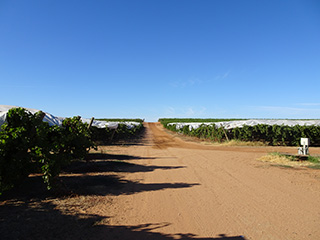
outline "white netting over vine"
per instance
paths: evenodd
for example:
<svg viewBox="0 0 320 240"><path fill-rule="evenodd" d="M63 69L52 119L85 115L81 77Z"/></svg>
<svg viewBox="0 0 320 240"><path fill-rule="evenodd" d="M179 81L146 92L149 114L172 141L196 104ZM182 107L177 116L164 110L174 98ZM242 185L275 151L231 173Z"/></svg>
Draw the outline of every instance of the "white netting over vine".
<svg viewBox="0 0 320 240"><path fill-rule="evenodd" d="M92 126L100 128L102 128L117 129L119 124L124 124L126 125L128 129L130 129L134 128L140 124L141 123L135 122L114 122L104 121L94 120L92 124ZM57 117L49 113L45 112L45 116L43 120L43 121L48 122L50 126L56 125L61 126L64 119L63 117ZM0 105L0 127L6 120L7 112L12 108L16 108L16 106L2 105ZM41 110L39 110L28 108L24 108L33 114ZM82 121L89 124L90 123L90 119L85 118L81 118Z"/></svg>
<svg viewBox="0 0 320 240"><path fill-rule="evenodd" d="M252 120L231 121L218 122L188 123L168 123L168 125L175 125L176 129L180 129L186 126L188 126L190 131L193 129L197 129L198 128L202 125L214 125L217 127L223 127L226 129L232 129L237 127L250 126L254 126L259 124L274 125L278 125L293 126L297 125L304 126L310 126L314 125L316 126L320 126L320 120L268 120L250 119Z"/></svg>

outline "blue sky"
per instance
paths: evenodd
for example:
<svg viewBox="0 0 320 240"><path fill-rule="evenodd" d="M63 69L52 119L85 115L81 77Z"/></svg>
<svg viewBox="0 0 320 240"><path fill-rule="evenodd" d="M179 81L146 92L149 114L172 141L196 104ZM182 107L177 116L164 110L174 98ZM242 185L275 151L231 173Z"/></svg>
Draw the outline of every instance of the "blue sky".
<svg viewBox="0 0 320 240"><path fill-rule="evenodd" d="M230 118L320 118L320 2L316 0L261 0L116 0L112 1L52 0L1 0L0 5L0 104L40 109L58 116L109 117L134 117L144 118L148 121L155 121L161 117Z"/></svg>

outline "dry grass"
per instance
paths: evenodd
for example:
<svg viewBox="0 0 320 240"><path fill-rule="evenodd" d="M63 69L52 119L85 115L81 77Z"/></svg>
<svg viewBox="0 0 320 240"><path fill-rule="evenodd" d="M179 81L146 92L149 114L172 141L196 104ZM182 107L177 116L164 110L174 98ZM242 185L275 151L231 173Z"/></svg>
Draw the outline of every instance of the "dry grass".
<svg viewBox="0 0 320 240"><path fill-rule="evenodd" d="M227 141L220 144L223 146L266 146L268 145L262 142L248 142L236 140L229 140L231 141Z"/></svg>
<svg viewBox="0 0 320 240"><path fill-rule="evenodd" d="M267 162L278 165L296 167L307 167L314 166L317 164L307 161L308 160L302 161L293 160L292 156L284 155L277 153L270 153L257 159L261 161Z"/></svg>
<svg viewBox="0 0 320 240"><path fill-rule="evenodd" d="M236 140L229 140L231 141L220 142L222 143L216 142L210 142L206 141L202 143L206 145L221 146L253 146L257 147L262 146L267 146L267 144L262 142L248 142Z"/></svg>

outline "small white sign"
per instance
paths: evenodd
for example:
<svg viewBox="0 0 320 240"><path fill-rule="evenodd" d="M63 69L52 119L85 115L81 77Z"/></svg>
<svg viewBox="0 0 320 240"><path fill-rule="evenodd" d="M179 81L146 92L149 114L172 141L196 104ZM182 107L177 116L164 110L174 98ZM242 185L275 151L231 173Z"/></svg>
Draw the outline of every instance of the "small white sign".
<svg viewBox="0 0 320 240"><path fill-rule="evenodd" d="M310 139L308 138L301 138L301 145L304 146L309 146L310 144Z"/></svg>

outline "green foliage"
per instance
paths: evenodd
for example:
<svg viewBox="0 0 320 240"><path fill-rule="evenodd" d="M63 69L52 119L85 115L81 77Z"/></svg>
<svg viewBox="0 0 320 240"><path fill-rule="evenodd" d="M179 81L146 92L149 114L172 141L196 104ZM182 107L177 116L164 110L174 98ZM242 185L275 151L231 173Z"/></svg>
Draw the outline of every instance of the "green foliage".
<svg viewBox="0 0 320 240"><path fill-rule="evenodd" d="M308 161L316 164L320 164L320 157L318 156L308 156Z"/></svg>
<svg viewBox="0 0 320 240"><path fill-rule="evenodd" d="M235 128L231 130L230 138L235 139L243 141L260 141L268 143L274 146L278 145L287 146L299 146L301 137L305 137L310 139L311 145L316 146L320 146L320 126L301 126L297 125L293 126L279 125L273 125L259 124L254 126L244 126L241 128Z"/></svg>
<svg viewBox="0 0 320 240"><path fill-rule="evenodd" d="M128 128L126 124L123 124L119 123L118 128L114 130L114 129L91 127L92 135L92 140L98 142L105 143L109 143L112 141L116 141L123 140L136 137L143 129L144 127L142 123L132 128Z"/></svg>
<svg viewBox="0 0 320 240"><path fill-rule="evenodd" d="M72 118L67 118L63 121L61 130L61 134L63 137L63 143L62 141L63 146L61 146L61 150L62 150L70 154L71 158L81 159L84 158L90 148L94 146L91 140L91 133L88 129L88 124L82 122L80 117L74 117Z"/></svg>
<svg viewBox="0 0 320 240"><path fill-rule="evenodd" d="M144 119L138 119L140 118L135 119L131 119L119 118L104 118L102 119L95 119L97 120L111 122L136 122L143 123L144 121Z"/></svg>
<svg viewBox="0 0 320 240"><path fill-rule="evenodd" d="M14 108L9 110L7 117L7 123L3 124L0 133L0 194L4 191L9 189L19 184L31 173L38 171L43 173L44 182L50 190L54 184L54 181L63 166L68 164L73 158L84 158L88 150L94 146L90 138L90 134L87 125L80 121L80 117L68 118L64 120L62 127L55 126L51 126L47 123L42 121L44 113L40 112L33 114L22 108Z"/></svg>
<svg viewBox="0 0 320 240"><path fill-rule="evenodd" d="M34 115L21 108L9 110L7 117L7 123L3 124L2 129L0 132L0 193L5 190L9 189L23 181L29 174L33 167L31 150L34 146L34 144L37 140L37 134L42 128L41 124L42 122L42 117L40 113ZM39 129L35 127L39 125Z"/></svg>
<svg viewBox="0 0 320 240"><path fill-rule="evenodd" d="M284 125L272 125L260 124L253 126L248 126L238 127L228 130L222 128L224 127L216 127L214 124L210 125L201 125L199 128L190 130L188 125L187 125L180 129L176 129L176 124L168 125L168 123L189 122L208 122L231 121L237 119L159 119L163 126L170 130L182 133L187 135L219 142L227 140L224 131L225 131L229 139L239 140L241 141L264 142L270 145L277 146L277 145L286 146L299 146L301 137L309 138L312 146L320 146L320 126L304 126L296 125L291 127Z"/></svg>
<svg viewBox="0 0 320 240"><path fill-rule="evenodd" d="M241 120L248 120L246 119L231 119L207 118L203 119L199 118L161 118L157 120L162 124L162 125L166 127L168 123L196 123L201 122L199 123L216 122L230 121Z"/></svg>
<svg viewBox="0 0 320 240"><path fill-rule="evenodd" d="M143 125L141 124L137 125L137 126L132 128L128 128L127 125L123 124L119 124L117 129L115 133L114 139L119 140L125 139L127 138L131 138L135 136L143 129Z"/></svg>

